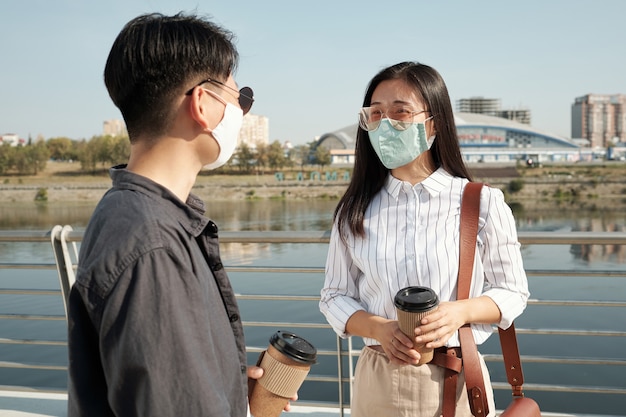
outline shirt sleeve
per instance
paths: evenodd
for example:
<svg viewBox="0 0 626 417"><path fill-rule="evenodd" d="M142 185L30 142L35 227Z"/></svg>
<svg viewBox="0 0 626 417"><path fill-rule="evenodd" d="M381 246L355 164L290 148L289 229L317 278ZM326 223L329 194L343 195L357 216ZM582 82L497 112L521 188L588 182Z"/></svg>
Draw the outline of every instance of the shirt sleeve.
<svg viewBox="0 0 626 417"><path fill-rule="evenodd" d="M100 336L101 354L109 392L109 402L116 415L133 416L166 415L197 415L221 417L232 414L224 388L231 377L219 363L229 361L220 350L208 327L224 321L219 314L223 306L211 317L206 302L211 289L202 280L191 271L189 266L183 265L165 249L157 249L143 255L121 275L117 284L108 297L103 309ZM231 356L237 356L234 341ZM223 336L225 340L233 336L226 332Z"/></svg>
<svg viewBox="0 0 626 417"><path fill-rule="evenodd" d="M507 329L513 322L525 309L529 295L527 278L524 268L514 219L510 208L506 203L502 192L494 188L483 187L481 195L481 223L478 235L480 252L484 269L485 283L483 295L490 296L500 309L501 317L499 328Z"/></svg>
<svg viewBox="0 0 626 417"><path fill-rule="evenodd" d="M346 331L346 324L349 318L356 312L360 310L366 310L360 301L358 285L358 280L362 277L362 273L356 265L346 244L341 238L335 223L332 229L325 271L325 282L321 291L320 310L339 337L346 338L350 336Z"/></svg>

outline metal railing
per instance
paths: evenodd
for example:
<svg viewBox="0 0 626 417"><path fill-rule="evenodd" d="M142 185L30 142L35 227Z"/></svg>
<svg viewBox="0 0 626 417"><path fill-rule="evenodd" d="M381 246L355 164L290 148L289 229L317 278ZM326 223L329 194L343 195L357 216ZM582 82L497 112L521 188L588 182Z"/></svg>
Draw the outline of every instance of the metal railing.
<svg viewBox="0 0 626 417"><path fill-rule="evenodd" d="M337 384L338 403L327 403L328 407L337 407L342 411L350 405L350 390L354 372L354 358L358 356L360 349L354 348L351 338L344 342L336 336L336 348L317 350L320 357L335 357L337 362L337 375L308 374L307 381ZM518 238L523 245L553 245L557 244L596 245L626 245L626 232L520 232ZM310 232L220 232L220 243L276 244L293 243L328 243L330 233L326 231ZM522 356L523 364L555 364L567 366L599 366L626 367L626 360L618 358L600 359L592 356L584 357ZM526 391L548 393L552 392L621 395L626 397L626 388L609 386L552 384L535 384L527 382L524 386ZM519 335L615 338L626 342L626 331L583 329L572 330L545 328L517 328ZM527 276L608 277L620 279L619 283L622 293L626 287L626 271L600 270L543 269L539 270L527 270ZM596 307L616 309L626 309L626 301L530 299L529 306L552 306L561 309L569 308ZM268 273L296 276L304 274L323 274L323 266L306 268L294 267L226 266L229 272L249 274ZM33 242L50 242L50 233L46 231L0 231L0 243ZM259 327L307 329L322 329L335 335L327 323L308 323L265 321L243 321L246 328ZM238 299L271 302L281 301L296 302L315 302L319 300L319 296L299 295L238 294ZM61 296L61 290L21 289L5 288L0 280L0 295L13 296ZM65 315L27 314L5 313L0 314L0 320L65 321ZM6 338L0 334L0 345L22 345L67 346L65 341L33 339L20 339ZM60 366L18 363L6 361L0 357L0 368L66 371L66 367ZM55 263L12 263L0 263L0 269L16 270L21 269L56 269ZM493 381L494 390L509 390L510 387L503 378L503 382ZM502 357L498 354L484 354L486 362L502 362ZM71 232L68 237L69 242L81 242L82 232ZM247 346L249 354L262 351L264 347ZM614 313L614 317L624 317L624 312ZM308 403L299 401L303 406Z"/></svg>

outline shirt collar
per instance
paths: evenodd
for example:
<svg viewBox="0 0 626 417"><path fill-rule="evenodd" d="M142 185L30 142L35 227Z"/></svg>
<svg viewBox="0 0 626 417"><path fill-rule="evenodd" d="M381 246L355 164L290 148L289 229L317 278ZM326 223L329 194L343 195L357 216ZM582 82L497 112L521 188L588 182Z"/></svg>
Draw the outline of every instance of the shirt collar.
<svg viewBox="0 0 626 417"><path fill-rule="evenodd" d="M120 165L111 168L109 172L112 179L114 187L120 189L127 189L137 191L157 200L166 202L162 205L169 215L177 219L183 228L191 235L196 237L199 236L210 221L205 215L205 204L201 199L192 194L189 195L186 202L183 202L168 189L146 177L134 173L126 169L126 165Z"/></svg>
<svg viewBox="0 0 626 417"><path fill-rule="evenodd" d="M421 182L412 187L413 188L421 187L427 191L431 196L435 196L445 189L450 187L453 179L453 176L448 173L444 168L440 167L429 176ZM384 187L389 194L395 199L397 199L400 192L402 190L406 187L411 187L410 183L398 179L394 177L389 173L386 179Z"/></svg>

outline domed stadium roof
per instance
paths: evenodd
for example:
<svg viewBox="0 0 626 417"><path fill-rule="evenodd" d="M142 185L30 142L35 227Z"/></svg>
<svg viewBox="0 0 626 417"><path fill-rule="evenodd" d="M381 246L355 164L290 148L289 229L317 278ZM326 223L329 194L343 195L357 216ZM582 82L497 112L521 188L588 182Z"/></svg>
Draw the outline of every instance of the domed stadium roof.
<svg viewBox="0 0 626 417"><path fill-rule="evenodd" d="M323 146L329 149L354 149L355 147L358 124L354 124L349 126L348 126L334 132L323 134L318 141L318 146Z"/></svg>
<svg viewBox="0 0 626 417"><path fill-rule="evenodd" d="M507 132L507 136L512 136L516 134L541 139L547 146L560 147L570 147L575 148L579 146L569 139L550 133L527 124L520 123L516 121L498 117L481 114L459 112L454 114L455 123L459 135L459 139L461 146L471 146L476 144L470 143L464 143L463 132L472 129L494 129Z"/></svg>
<svg viewBox="0 0 626 417"><path fill-rule="evenodd" d="M457 128L461 147L470 147L474 146L487 147L491 146L496 147L506 146L515 147L521 138L526 140L532 146L564 148L578 148L579 146L571 140L519 122L503 118L473 113L458 112L454 114L455 123ZM318 145L331 149L354 149L358 124L353 124L333 132L323 134L318 141ZM484 137L477 132L489 132ZM483 139L489 138L498 140Z"/></svg>

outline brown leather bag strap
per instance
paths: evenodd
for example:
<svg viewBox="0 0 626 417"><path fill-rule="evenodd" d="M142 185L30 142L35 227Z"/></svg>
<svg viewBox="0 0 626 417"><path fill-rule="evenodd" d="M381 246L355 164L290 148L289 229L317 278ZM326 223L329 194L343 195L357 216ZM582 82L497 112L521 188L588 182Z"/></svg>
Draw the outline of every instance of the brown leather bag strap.
<svg viewBox="0 0 626 417"><path fill-rule="evenodd" d="M469 298L472 274L473 274L480 203L480 195L483 184L470 182L465 187L461 203L459 273L457 285L457 300ZM459 329L459 337L461 346L467 393L472 414L477 417L485 417L489 412L488 403L480 361L475 341L469 323Z"/></svg>
<svg viewBox="0 0 626 417"><path fill-rule="evenodd" d="M460 243L460 258L457 299L468 299L474 262L480 202L480 194L483 184L479 183L468 183L464 190L461 210ZM488 414L488 408L478 353L471 329L469 325L464 325L459 331L468 395L472 412L475 416ZM506 330L498 328L504 363L508 381L511 386L514 397L524 397L523 386L524 379L514 323Z"/></svg>
<svg viewBox="0 0 626 417"><path fill-rule="evenodd" d="M524 397L523 388L524 378L522 369L521 360L516 335L514 323L512 323L510 327L505 330L498 328L503 358L507 376L507 379L512 388L513 397Z"/></svg>
<svg viewBox="0 0 626 417"><path fill-rule="evenodd" d="M460 223L460 236L459 273L457 293L457 299L469 299L471 280L473 270L476 244L476 240L478 232L478 223L480 203L480 195L483 185L482 183L469 182L464 188L461 204Z"/></svg>

